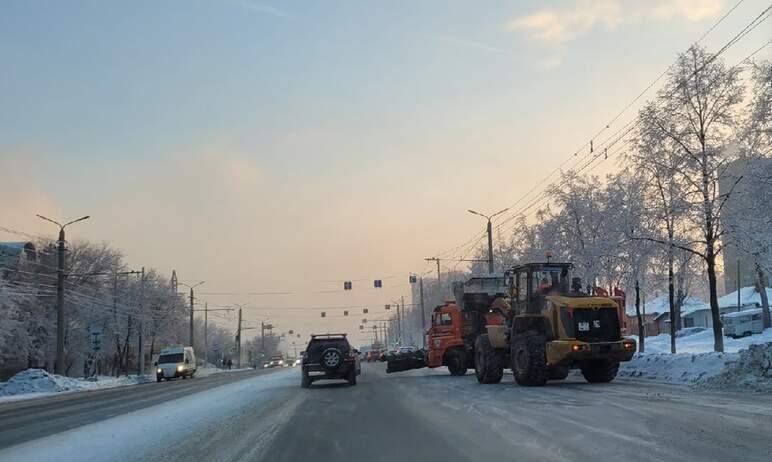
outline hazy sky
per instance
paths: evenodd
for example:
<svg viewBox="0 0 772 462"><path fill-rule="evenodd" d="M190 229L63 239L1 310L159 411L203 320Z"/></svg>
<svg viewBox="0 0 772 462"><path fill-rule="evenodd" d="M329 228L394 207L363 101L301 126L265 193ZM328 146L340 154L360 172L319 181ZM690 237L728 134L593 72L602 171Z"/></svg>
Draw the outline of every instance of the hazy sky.
<svg viewBox="0 0 772 462"><path fill-rule="evenodd" d="M282 330L355 330L360 317L321 320L317 311L260 308L338 306L368 303L378 307L409 291L407 273L432 270L422 259L461 244L484 226L484 221L465 212L470 207L489 213L512 204L601 128L737 1L723 0L578 1L346 1L260 2L248 0L112 2L8 1L0 3L0 226L54 236L55 229L34 217L36 212L64 219L90 214L92 220L72 226L68 239L106 240L125 252L131 265L155 267L167 274L174 267L183 281L207 280L201 292L238 292L241 296L201 296L212 303L247 302L249 322L268 316ZM768 5L766 0L745 0L703 43L716 50ZM725 54L732 65L771 36L767 23ZM358 279L352 292L327 292L341 288L343 279ZM382 290L374 290L369 279L390 277ZM246 292L289 291L294 295L254 296ZM0 240L15 240L17 236L0 233ZM617 125L633 117L635 106ZM611 160L598 171L616 167Z"/></svg>

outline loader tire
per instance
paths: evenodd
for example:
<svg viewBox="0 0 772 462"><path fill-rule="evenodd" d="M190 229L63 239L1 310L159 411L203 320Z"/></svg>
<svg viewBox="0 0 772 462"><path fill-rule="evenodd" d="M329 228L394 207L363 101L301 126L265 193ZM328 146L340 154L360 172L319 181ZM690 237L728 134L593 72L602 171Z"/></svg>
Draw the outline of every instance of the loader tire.
<svg viewBox="0 0 772 462"><path fill-rule="evenodd" d="M549 369L548 380L565 380L568 376L570 371L569 367L565 366L558 366L556 367L550 367Z"/></svg>
<svg viewBox="0 0 772 462"><path fill-rule="evenodd" d="M544 336L531 334L520 337L513 342L511 355L513 375L517 384L523 386L541 386L545 384L548 378L548 367L546 362L545 345L546 341Z"/></svg>
<svg viewBox="0 0 772 462"><path fill-rule="evenodd" d="M599 360L590 360L584 363L581 367L582 374L588 383L607 383L612 381L616 377L619 367L619 362L611 359L603 359Z"/></svg>
<svg viewBox="0 0 772 462"><path fill-rule="evenodd" d="M460 349L455 349L446 353L446 358L445 360L450 373L453 376L462 376L466 374L467 370L467 360L466 355L464 351Z"/></svg>
<svg viewBox="0 0 772 462"><path fill-rule="evenodd" d="M482 384L495 384L500 382L503 376L503 365L500 357L492 346L488 334L483 334L478 337L475 343L475 371L478 382Z"/></svg>

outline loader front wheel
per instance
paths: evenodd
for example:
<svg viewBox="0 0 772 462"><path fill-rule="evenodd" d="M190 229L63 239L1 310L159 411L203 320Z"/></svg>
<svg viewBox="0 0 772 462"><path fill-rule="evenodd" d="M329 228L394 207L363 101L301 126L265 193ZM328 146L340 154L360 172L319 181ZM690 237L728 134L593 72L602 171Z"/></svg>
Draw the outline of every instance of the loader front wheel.
<svg viewBox="0 0 772 462"><path fill-rule="evenodd" d="M619 363L620 362L608 359L603 359L599 360L591 360L584 363L581 367L582 376L590 383L607 383L612 381L616 377L619 367Z"/></svg>
<svg viewBox="0 0 772 462"><path fill-rule="evenodd" d="M466 355L463 350L459 349L455 349L446 353L446 363L450 373L453 376L462 376L466 374L467 368L467 362Z"/></svg>
<svg viewBox="0 0 772 462"><path fill-rule="evenodd" d="M546 341L544 336L531 334L522 337L515 340L512 345L512 367L515 380L518 385L525 386L541 386L546 383L548 376L548 367L546 362L545 345Z"/></svg>
<svg viewBox="0 0 772 462"><path fill-rule="evenodd" d="M484 334L479 336L475 343L475 371L478 382L482 384L492 384L499 383L503 376L503 367L500 357L492 346L488 335Z"/></svg>

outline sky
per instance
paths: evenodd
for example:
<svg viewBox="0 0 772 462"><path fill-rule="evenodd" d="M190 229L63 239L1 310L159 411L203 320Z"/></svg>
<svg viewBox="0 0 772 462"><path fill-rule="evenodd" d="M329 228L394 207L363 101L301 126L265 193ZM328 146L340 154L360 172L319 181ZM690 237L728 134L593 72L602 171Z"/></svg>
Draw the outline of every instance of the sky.
<svg viewBox="0 0 772 462"><path fill-rule="evenodd" d="M514 204L558 166L567 161L598 132L738 1L734 0L462 1L323 1L181 0L121 2L4 1L0 6L0 227L54 238L55 227L34 217L37 213L64 220L90 214L91 218L68 229L68 240L106 241L124 252L130 265L152 267L190 283L205 280L199 299L213 304L246 303L245 318L250 325L268 319L284 331L356 330L360 317L320 319L318 307L368 304L379 307L409 293L408 273L432 274L433 265L423 260L459 246L485 227L484 219L465 213L469 208L489 213ZM768 5L764 0L744 0L701 44L715 51ZM733 65L769 39L772 26L767 22L723 55ZM656 86L608 128L621 128ZM619 167L613 157L593 171L602 174ZM354 291L341 291L343 280L354 280ZM293 292L288 295L246 295L255 292ZM19 235L0 232L0 240L17 240ZM371 288L376 278L384 279L384 289Z"/></svg>

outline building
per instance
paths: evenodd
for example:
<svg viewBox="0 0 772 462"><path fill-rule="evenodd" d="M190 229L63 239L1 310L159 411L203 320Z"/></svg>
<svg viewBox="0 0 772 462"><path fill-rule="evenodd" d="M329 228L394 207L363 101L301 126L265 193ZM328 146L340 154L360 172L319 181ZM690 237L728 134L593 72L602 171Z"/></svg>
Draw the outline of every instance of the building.
<svg viewBox="0 0 772 462"><path fill-rule="evenodd" d="M724 227L727 231L724 235L723 261L725 290L730 291L740 288L755 285L755 263L753 257L738 247L733 240L735 236L741 236L750 231L755 231L752 227L758 227L753 217L757 217L762 210L770 211L769 206L772 201L772 183L767 179L772 178L772 159L760 158L756 159L740 159L728 164L726 170L719 180L719 191L722 195L731 193L723 207L721 218ZM770 218L767 214L762 221Z"/></svg>
<svg viewBox="0 0 772 462"><path fill-rule="evenodd" d="M0 277L7 279L12 273L16 272L20 265L29 261L37 261L38 253L33 243L29 242L0 242Z"/></svg>

